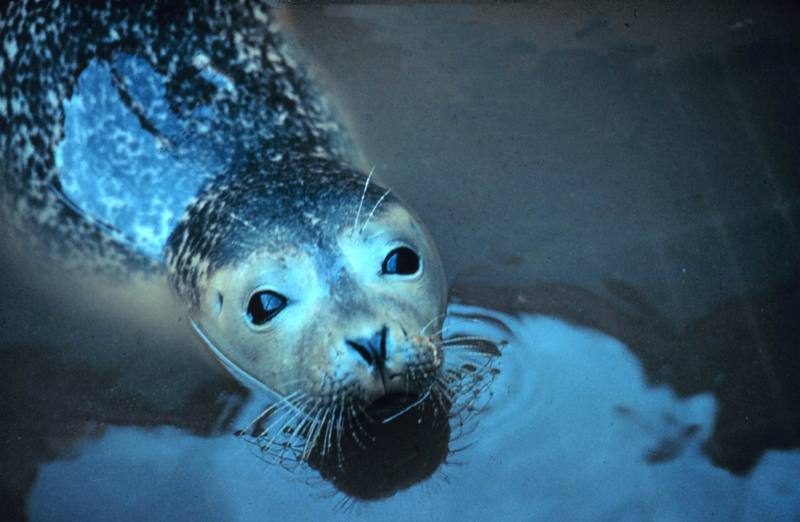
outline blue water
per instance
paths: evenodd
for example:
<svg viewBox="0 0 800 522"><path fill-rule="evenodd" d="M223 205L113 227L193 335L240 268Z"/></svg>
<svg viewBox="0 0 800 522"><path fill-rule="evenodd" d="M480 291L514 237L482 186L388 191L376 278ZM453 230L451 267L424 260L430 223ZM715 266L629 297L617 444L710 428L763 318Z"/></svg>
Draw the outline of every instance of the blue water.
<svg viewBox="0 0 800 522"><path fill-rule="evenodd" d="M481 312L500 319L511 328L511 342L505 349L489 410L481 416L479 428L458 444L471 443L468 449L450 457L455 463L444 464L431 480L377 503L343 503L344 496L306 470L291 472L264 463L253 454L252 447L230 434L204 439L174 428L162 427L152 429L112 427L99 439L83 442L75 458L43 465L28 500L28 510L33 520L75 519L80 520L261 520L352 519L395 520L403 513L445 520L794 520L800 504L800 485L795 478L800 465L800 452L769 452L749 477L738 477L711 464L700 448L713 429L716 403L710 393L679 399L669 388L647 386L640 363L623 344L607 335L548 317L526 315L517 319L486 310L456 306L455 311ZM667 462L648 463L648 455L672 442L679 447ZM470 334L498 336L494 326L469 324ZM685 426L697 427L687 441L681 438ZM243 413L240 424L254 414L252 409Z"/></svg>

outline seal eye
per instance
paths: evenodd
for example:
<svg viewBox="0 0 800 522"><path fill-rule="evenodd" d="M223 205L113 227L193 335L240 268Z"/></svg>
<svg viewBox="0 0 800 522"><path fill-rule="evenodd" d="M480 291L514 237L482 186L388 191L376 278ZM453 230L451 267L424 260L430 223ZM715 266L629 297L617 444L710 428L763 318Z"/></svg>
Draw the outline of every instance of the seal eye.
<svg viewBox="0 0 800 522"><path fill-rule="evenodd" d="M277 293L270 291L259 291L251 296L247 308L247 319L254 325L259 326L264 324L272 319L285 308L287 301L285 297Z"/></svg>
<svg viewBox="0 0 800 522"><path fill-rule="evenodd" d="M418 255L411 249L407 247L400 247L391 251L384 260L382 266L382 274L412 275L416 273L419 269L420 260Z"/></svg>

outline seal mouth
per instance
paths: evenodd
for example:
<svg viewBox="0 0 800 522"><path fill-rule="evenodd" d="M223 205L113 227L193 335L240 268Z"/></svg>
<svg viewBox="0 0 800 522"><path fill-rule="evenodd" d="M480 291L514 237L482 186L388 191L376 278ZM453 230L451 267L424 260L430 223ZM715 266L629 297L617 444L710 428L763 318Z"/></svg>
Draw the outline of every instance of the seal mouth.
<svg viewBox="0 0 800 522"><path fill-rule="evenodd" d="M410 394L406 393L388 393L378 398L369 404L366 409L367 415L385 424L394 420L415 407L427 399L429 392L421 395Z"/></svg>

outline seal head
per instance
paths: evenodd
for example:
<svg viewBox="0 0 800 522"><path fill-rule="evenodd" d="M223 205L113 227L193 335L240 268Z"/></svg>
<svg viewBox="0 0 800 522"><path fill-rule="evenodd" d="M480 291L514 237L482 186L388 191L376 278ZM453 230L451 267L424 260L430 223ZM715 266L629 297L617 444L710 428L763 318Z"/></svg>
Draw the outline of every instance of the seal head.
<svg viewBox="0 0 800 522"><path fill-rule="evenodd" d="M438 254L429 235L415 215L398 199L372 182L361 172L337 160L304 157L295 162L289 154L282 163L270 165L268 176L258 165L243 165L240 174L226 177L199 200L171 235L166 260L176 288L191 304L191 315L197 328L222 359L228 361L239 376L266 387L305 406L327 404L347 398L368 404L391 395L420 395L428 391L442 362L442 350L436 341L446 302L446 284Z"/></svg>

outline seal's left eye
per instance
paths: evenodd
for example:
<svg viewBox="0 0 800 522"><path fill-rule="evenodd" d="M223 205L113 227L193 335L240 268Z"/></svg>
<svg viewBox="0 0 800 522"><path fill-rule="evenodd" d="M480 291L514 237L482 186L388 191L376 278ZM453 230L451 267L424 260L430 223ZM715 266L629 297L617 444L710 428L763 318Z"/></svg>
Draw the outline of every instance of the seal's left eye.
<svg viewBox="0 0 800 522"><path fill-rule="evenodd" d="M287 301L286 297L271 291L261 291L252 295L248 303L247 310L247 319L254 325L259 326L264 324L272 319L285 308Z"/></svg>
<svg viewBox="0 0 800 522"><path fill-rule="evenodd" d="M420 260L418 255L411 249L407 247L400 247L391 251L384 260L382 266L382 274L413 275L419 270Z"/></svg>

